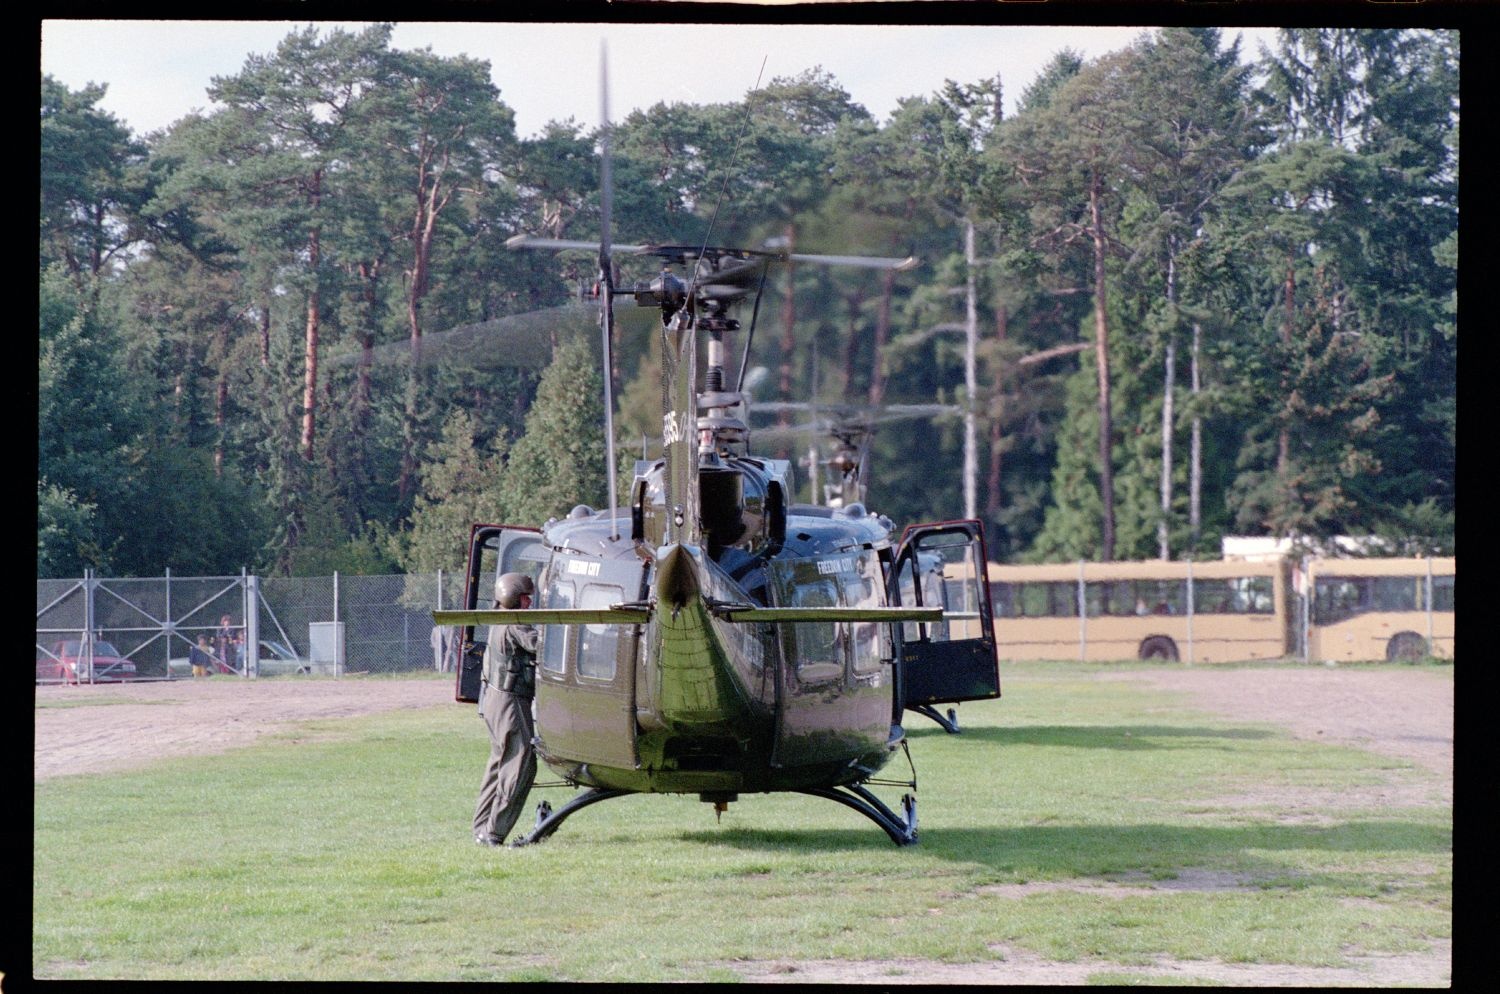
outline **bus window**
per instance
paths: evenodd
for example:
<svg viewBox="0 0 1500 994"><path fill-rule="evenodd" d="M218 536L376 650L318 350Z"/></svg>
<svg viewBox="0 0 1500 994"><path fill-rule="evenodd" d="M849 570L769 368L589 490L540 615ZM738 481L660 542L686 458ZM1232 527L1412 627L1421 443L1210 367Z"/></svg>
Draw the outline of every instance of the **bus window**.
<svg viewBox="0 0 1500 994"><path fill-rule="evenodd" d="M1185 613L1186 593L1186 581L1148 580L1127 580L1092 581L1085 583L1085 601L1088 617L1106 616L1119 617L1150 615L1179 615Z"/></svg>
<svg viewBox="0 0 1500 994"><path fill-rule="evenodd" d="M1139 580L1135 583L1137 596L1136 614L1169 615L1186 615L1187 593L1187 584L1184 580Z"/></svg>
<svg viewBox="0 0 1500 994"><path fill-rule="evenodd" d="M1014 585L996 581L991 583L991 609L993 618L1007 618L1015 616L1014 601Z"/></svg>
<svg viewBox="0 0 1500 994"><path fill-rule="evenodd" d="M1271 577L1259 576L1222 579L1194 579L1194 609L1196 614L1274 614L1274 582Z"/></svg>
<svg viewBox="0 0 1500 994"><path fill-rule="evenodd" d="M1317 578L1314 601L1314 621L1322 625L1352 617L1368 605L1368 588L1352 578Z"/></svg>
<svg viewBox="0 0 1500 994"><path fill-rule="evenodd" d="M1228 581L1233 594L1234 613L1266 614L1273 613L1274 603L1274 580L1268 576L1258 577L1238 577Z"/></svg>
<svg viewBox="0 0 1500 994"><path fill-rule="evenodd" d="M1436 611L1451 612L1455 610L1454 591L1455 576L1451 575L1432 577L1432 599L1431 610Z"/></svg>
<svg viewBox="0 0 1500 994"><path fill-rule="evenodd" d="M1105 615L1127 615L1135 613L1134 608L1135 600L1131 584L1127 581L1093 581L1085 584L1085 608L1087 616L1094 617Z"/></svg>
<svg viewBox="0 0 1500 994"><path fill-rule="evenodd" d="M1371 587L1370 606L1373 611L1414 611L1419 609L1421 587L1425 584L1425 577L1374 577L1369 580Z"/></svg>
<svg viewBox="0 0 1500 994"><path fill-rule="evenodd" d="M613 680L616 674L619 625L610 624L592 624L579 627L579 654L576 671L580 677L602 680ZM616 586L589 584L583 590L579 606L583 608L604 608L624 601L623 589Z"/></svg>
<svg viewBox="0 0 1500 994"><path fill-rule="evenodd" d="M1076 594L1076 584L1072 582L1058 582L1036 581L1002 585L1012 588L1011 599L1013 612L1006 616L1019 617L1077 617Z"/></svg>
<svg viewBox="0 0 1500 994"><path fill-rule="evenodd" d="M542 628L539 665L544 671L559 674L564 673L569 626L561 625L547 625ZM574 583L563 580L555 580L547 592L546 606L550 608L571 608L574 603Z"/></svg>

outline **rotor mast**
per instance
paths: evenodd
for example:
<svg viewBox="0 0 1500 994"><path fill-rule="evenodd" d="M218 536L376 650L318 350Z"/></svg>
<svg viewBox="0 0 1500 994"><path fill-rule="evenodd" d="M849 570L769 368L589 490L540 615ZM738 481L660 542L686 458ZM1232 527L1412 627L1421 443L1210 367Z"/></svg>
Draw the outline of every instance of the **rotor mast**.
<svg viewBox="0 0 1500 994"><path fill-rule="evenodd" d="M613 418L613 363L612 354L614 285L611 253L612 199L611 152L611 126L609 114L607 72L607 43L601 40L600 83L601 99L601 239L598 256L601 303L600 319L602 340L605 431L606 445L608 503L611 541L619 539L616 511L617 492L615 438Z"/></svg>

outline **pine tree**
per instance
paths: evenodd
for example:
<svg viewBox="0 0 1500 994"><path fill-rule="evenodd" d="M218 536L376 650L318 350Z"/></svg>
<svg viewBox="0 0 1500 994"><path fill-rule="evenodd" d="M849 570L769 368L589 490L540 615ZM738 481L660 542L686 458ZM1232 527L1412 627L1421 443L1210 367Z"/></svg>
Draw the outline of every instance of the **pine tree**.
<svg viewBox="0 0 1500 994"><path fill-rule="evenodd" d="M407 573L443 571L457 574L462 570L470 527L477 523L510 523L513 518L498 495L506 444L503 434L486 444L477 437L476 419L460 408L449 414L443 425L441 438L430 445L423 461L421 488L415 499L408 529L398 538L398 558Z"/></svg>
<svg viewBox="0 0 1500 994"><path fill-rule="evenodd" d="M562 516L578 503L601 507L607 500L607 478L604 441L603 382L598 362L587 342L576 340L560 347L538 386L536 398L526 420L526 434L514 444L500 481L500 502L509 520L505 523L538 526L550 518Z"/></svg>

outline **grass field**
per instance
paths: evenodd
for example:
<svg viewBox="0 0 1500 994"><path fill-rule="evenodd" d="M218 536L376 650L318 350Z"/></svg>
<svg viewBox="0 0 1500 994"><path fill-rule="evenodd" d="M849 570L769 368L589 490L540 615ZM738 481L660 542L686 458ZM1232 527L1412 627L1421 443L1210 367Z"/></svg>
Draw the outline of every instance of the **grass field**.
<svg viewBox="0 0 1500 994"><path fill-rule="evenodd" d="M1005 699L961 708L964 734L951 737L914 715L908 724L919 784L920 845L896 849L874 825L839 805L795 795L743 795L716 824L712 809L691 797L632 797L595 806L573 817L548 843L520 850L481 850L470 842L469 821L486 747L482 723L463 705L327 722L236 752L124 774L57 778L34 787L33 975L44 978L589 981L721 981L738 979L735 963L832 959L982 962L1024 952L1056 961L1098 961L1097 982L1122 982L1114 967L1170 960L1341 966L1354 956L1418 951L1452 934L1452 806L1432 802L1378 803L1378 785L1431 781L1437 775L1369 752L1292 739L1277 729L1207 716L1134 684L1098 681L1086 665L1031 664L1008 668ZM1284 798L1322 798L1317 817L1288 817ZM562 804L568 790L532 794ZM899 755L884 774L907 774ZM893 805L900 790L878 789Z"/></svg>

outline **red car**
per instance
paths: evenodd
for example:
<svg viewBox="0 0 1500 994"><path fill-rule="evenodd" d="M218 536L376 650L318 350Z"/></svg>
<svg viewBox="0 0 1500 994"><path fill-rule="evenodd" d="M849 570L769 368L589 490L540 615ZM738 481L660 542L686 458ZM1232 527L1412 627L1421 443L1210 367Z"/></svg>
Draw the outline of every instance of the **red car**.
<svg viewBox="0 0 1500 994"><path fill-rule="evenodd" d="M75 683L88 682L88 660L83 654L83 642L76 640L56 642L47 650L38 653L36 672L38 681ZM119 682L136 679L136 666L134 662L120 655L111 643L95 640L93 660L93 682Z"/></svg>

